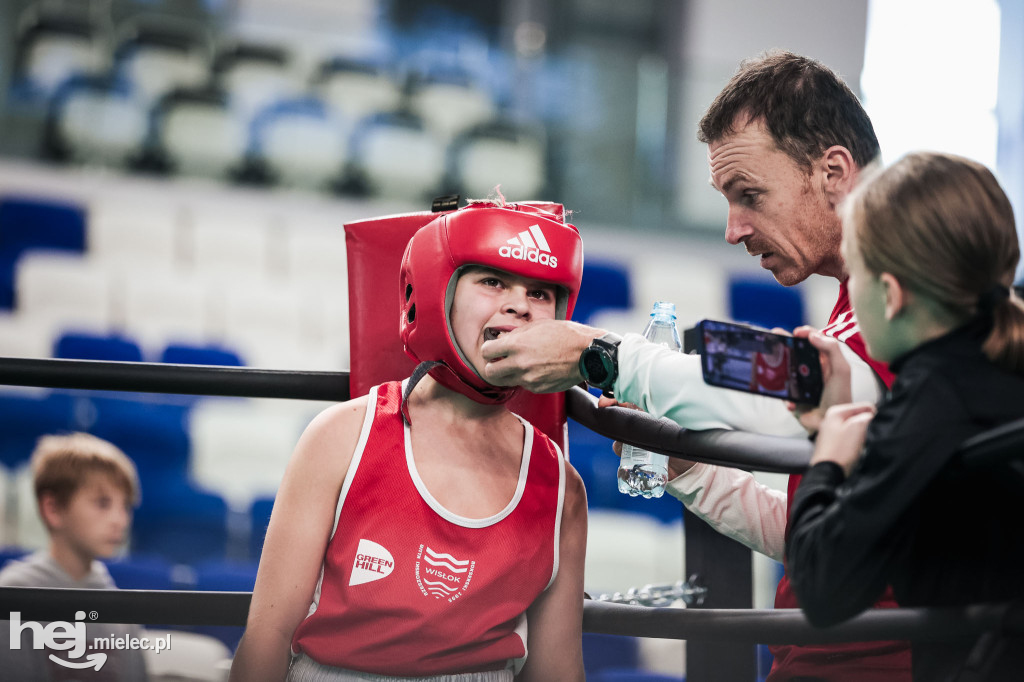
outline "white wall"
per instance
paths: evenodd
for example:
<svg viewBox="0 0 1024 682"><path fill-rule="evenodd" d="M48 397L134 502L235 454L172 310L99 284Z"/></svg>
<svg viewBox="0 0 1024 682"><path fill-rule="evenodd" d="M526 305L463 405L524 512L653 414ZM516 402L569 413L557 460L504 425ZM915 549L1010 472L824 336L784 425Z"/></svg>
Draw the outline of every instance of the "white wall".
<svg viewBox="0 0 1024 682"><path fill-rule="evenodd" d="M1024 43L1020 39L1024 32L1024 3L1019 0L1001 0L1001 48L999 70L999 93L997 107L999 134L997 158L997 174L1015 209L1018 233L1024 242L1024 90L1021 86L1024 81ZM1024 282L1024 261L1018 265L1017 282Z"/></svg>

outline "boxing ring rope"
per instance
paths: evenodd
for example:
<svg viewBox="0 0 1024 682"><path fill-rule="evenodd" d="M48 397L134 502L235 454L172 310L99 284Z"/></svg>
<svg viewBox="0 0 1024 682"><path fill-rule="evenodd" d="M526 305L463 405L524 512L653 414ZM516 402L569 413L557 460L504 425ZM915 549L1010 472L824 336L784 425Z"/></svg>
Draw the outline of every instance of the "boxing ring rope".
<svg viewBox="0 0 1024 682"><path fill-rule="evenodd" d="M219 396L343 401L349 398L349 374L344 372L294 371L228 367L56 359L0 358L0 384L51 388L105 390ZM811 443L802 440L720 429L692 432L664 419L656 419L641 411L615 407L598 410L597 399L581 388L576 387L566 392L568 413L575 421L601 435L618 439L629 433L628 442L663 454L710 463L777 473L799 473L805 469L811 457Z"/></svg>
<svg viewBox="0 0 1024 682"><path fill-rule="evenodd" d="M667 455L706 463L774 473L802 473L808 466L813 448L811 441L723 429L712 429L699 431L687 430L668 420L655 418L642 411L619 407L597 408L597 398L581 388L576 387L566 392L567 414L577 422L598 434Z"/></svg>
<svg viewBox="0 0 1024 682"><path fill-rule="evenodd" d="M1024 634L1024 605L988 604L959 608L907 608L870 611L827 629L811 626L799 610L709 609L680 609L607 603L588 600L584 602L583 626L585 632L655 638L777 644L806 644L915 638L919 641L952 641L995 630L1017 635ZM90 613L90 622L218 626L245 626L251 593L154 590L102 590L51 588L5 587L0 588L0 612L20 612L22 619L40 621L68 620L75 611Z"/></svg>
<svg viewBox="0 0 1024 682"><path fill-rule="evenodd" d="M21 358L0 358L0 385L54 388L260 398L282 398L341 401L349 399L349 374L345 372L295 371L256 369L249 368L133 362Z"/></svg>
<svg viewBox="0 0 1024 682"><path fill-rule="evenodd" d="M805 644L833 642L902 639L921 641L960 640L993 631L1024 637L1024 603L974 605L961 608L907 608L872 610L830 628L813 627L799 610L685 609L631 605L585 600L583 624L585 632L660 638L732 642ZM339 401L349 399L349 375L344 372L309 372L225 367L52 359L0 358L0 384L51 388ZM580 387L567 392L568 416L598 433L676 457L751 469L789 473L803 471L809 460L812 446L807 441L758 435L728 430L690 431L633 409L596 407L596 399ZM221 625L244 626L252 594L243 592L104 590L0 587L0 613L18 611L24 619L43 621L68 620L77 610L85 611L96 622L184 625ZM988 461L1018 447L1024 419L973 440Z"/></svg>

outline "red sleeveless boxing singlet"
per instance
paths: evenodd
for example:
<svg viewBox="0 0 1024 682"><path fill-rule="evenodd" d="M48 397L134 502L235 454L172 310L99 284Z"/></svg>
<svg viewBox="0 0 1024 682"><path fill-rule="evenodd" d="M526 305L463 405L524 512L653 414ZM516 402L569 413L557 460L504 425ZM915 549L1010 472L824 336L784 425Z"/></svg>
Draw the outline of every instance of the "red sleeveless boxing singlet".
<svg viewBox="0 0 1024 682"><path fill-rule="evenodd" d="M309 615L297 628L292 639L293 654L303 653L324 665L385 675L410 676L497 670L520 665L526 654L526 609L552 582L557 572L559 532L564 492L564 461L558 447L524 420L525 440L518 485L510 503L493 517L472 520L451 514L432 497L417 474L408 432L401 415L402 383L390 382L371 389L362 431L339 496L334 526Z"/></svg>

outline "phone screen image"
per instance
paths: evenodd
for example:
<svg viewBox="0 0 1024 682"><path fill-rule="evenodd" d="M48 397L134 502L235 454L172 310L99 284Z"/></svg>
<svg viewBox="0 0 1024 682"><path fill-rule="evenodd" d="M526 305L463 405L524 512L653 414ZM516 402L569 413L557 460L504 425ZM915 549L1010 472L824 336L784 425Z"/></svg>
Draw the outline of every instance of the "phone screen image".
<svg viewBox="0 0 1024 682"><path fill-rule="evenodd" d="M707 384L808 404L817 404L821 400L822 378L818 351L806 340L734 323L705 320L698 325L703 377Z"/></svg>

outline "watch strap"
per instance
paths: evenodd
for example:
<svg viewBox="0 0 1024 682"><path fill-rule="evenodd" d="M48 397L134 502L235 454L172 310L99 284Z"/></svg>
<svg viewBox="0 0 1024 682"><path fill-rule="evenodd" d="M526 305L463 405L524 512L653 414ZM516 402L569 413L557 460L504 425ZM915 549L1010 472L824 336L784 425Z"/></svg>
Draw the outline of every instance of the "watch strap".
<svg viewBox="0 0 1024 682"><path fill-rule="evenodd" d="M611 397L611 390L618 375L618 364L617 359L618 347L621 340L617 335L609 334L593 339L590 345L581 354L579 361L579 370L585 381L591 386L601 389L605 395Z"/></svg>

